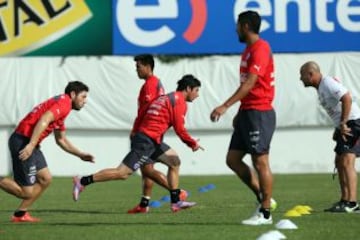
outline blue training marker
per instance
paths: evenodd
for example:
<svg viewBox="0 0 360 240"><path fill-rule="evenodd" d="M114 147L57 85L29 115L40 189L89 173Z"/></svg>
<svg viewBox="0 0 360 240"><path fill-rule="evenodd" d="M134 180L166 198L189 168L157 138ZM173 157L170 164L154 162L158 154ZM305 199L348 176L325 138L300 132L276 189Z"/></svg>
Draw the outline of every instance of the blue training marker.
<svg viewBox="0 0 360 240"><path fill-rule="evenodd" d="M155 208L161 207L161 205L162 205L160 201L158 201L154 200L156 201L151 201L149 204L150 207Z"/></svg>
<svg viewBox="0 0 360 240"><path fill-rule="evenodd" d="M166 195L164 196L159 200L165 202L170 202L170 196Z"/></svg>
<svg viewBox="0 0 360 240"><path fill-rule="evenodd" d="M215 189L217 187L213 184L209 184L205 186L206 189L211 190Z"/></svg>
<svg viewBox="0 0 360 240"><path fill-rule="evenodd" d="M208 189L205 187L201 187L197 190L201 193L208 192Z"/></svg>

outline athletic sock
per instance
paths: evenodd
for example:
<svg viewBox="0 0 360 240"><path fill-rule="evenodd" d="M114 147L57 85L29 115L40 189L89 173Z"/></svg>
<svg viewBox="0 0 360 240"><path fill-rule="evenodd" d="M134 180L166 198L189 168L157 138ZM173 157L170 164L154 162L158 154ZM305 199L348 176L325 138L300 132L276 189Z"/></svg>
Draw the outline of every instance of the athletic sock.
<svg viewBox="0 0 360 240"><path fill-rule="evenodd" d="M149 206L150 197L148 196L142 196L141 200L140 201L140 205L139 203L140 207L145 208Z"/></svg>
<svg viewBox="0 0 360 240"><path fill-rule="evenodd" d="M179 196L180 192L180 189L176 189L174 190L170 190L171 203L176 203L180 200Z"/></svg>
<svg viewBox="0 0 360 240"><path fill-rule="evenodd" d="M357 202L353 201L349 201L345 204L349 207L352 208L356 206L357 204Z"/></svg>
<svg viewBox="0 0 360 240"><path fill-rule="evenodd" d="M265 219L269 219L270 217L270 209L268 208L262 208L261 206L260 211L263 215Z"/></svg>
<svg viewBox="0 0 360 240"><path fill-rule="evenodd" d="M14 212L14 216L17 217L23 217L25 215L26 211L21 210L17 210Z"/></svg>
<svg viewBox="0 0 360 240"><path fill-rule="evenodd" d="M93 180L93 175L88 175L90 176L85 176L80 179L80 181L81 185L86 186L95 182Z"/></svg>

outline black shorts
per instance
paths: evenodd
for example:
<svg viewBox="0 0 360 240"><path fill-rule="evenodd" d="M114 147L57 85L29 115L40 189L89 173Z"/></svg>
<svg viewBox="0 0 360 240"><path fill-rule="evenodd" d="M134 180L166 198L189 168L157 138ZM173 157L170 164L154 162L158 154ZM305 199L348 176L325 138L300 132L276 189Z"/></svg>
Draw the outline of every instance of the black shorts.
<svg viewBox="0 0 360 240"><path fill-rule="evenodd" d="M231 139L229 150L238 150L243 151L250 154L264 154L269 152L272 137L275 130L276 122L276 116L274 110L263 111L253 110L239 110L239 111L235 118L233 123L234 130Z"/></svg>
<svg viewBox="0 0 360 240"><path fill-rule="evenodd" d="M165 143L158 144L149 137L142 133L136 133L131 139L131 150L125 157L122 162L123 163L134 171L135 171L143 165L153 163L157 161L158 157L171 148Z"/></svg>
<svg viewBox="0 0 360 240"><path fill-rule="evenodd" d="M333 138L336 142L336 145L334 150L336 154L340 155L344 153L355 153L358 158L360 155L360 144L359 140L360 136L360 119L356 119L358 120L351 120L347 122L347 126L351 129L351 132L352 136L346 136L347 141L345 142L342 137L340 133L340 130L336 128L334 133Z"/></svg>
<svg viewBox="0 0 360 240"><path fill-rule="evenodd" d="M8 143L12 159L13 170L14 180L21 186L30 186L35 185L37 172L42 169L48 167L44 156L39 147L35 147L31 156L27 160L23 161L19 159L19 152L28 144L30 140L29 138L16 133L13 133L10 137Z"/></svg>

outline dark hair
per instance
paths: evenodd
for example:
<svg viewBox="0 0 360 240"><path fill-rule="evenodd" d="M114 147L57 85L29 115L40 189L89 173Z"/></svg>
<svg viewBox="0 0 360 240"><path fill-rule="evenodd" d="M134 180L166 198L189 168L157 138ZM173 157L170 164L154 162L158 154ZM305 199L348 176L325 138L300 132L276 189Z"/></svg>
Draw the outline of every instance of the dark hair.
<svg viewBox="0 0 360 240"><path fill-rule="evenodd" d="M89 90L88 86L83 83L79 81L73 81L69 82L65 89L65 94L71 95L70 94L73 90L76 94L76 95L83 91L84 91L88 92Z"/></svg>
<svg viewBox="0 0 360 240"><path fill-rule="evenodd" d="M176 91L180 91L184 90L188 87L190 87L192 89L196 87L200 87L201 86L201 82L196 78L192 75L190 74L186 74L188 75L184 75L177 83L178 85Z"/></svg>
<svg viewBox="0 0 360 240"><path fill-rule="evenodd" d="M240 25L247 24L248 24L250 30L255 33L258 34L259 34L260 27L261 23L261 18L259 14L257 12L249 10L250 11L245 11L240 13L238 16L238 23L242 24Z"/></svg>
<svg viewBox="0 0 360 240"><path fill-rule="evenodd" d="M154 59L152 55L150 54L142 54L138 55L134 57L134 61L139 61L141 64L146 65L150 65L150 66L153 71L154 67Z"/></svg>

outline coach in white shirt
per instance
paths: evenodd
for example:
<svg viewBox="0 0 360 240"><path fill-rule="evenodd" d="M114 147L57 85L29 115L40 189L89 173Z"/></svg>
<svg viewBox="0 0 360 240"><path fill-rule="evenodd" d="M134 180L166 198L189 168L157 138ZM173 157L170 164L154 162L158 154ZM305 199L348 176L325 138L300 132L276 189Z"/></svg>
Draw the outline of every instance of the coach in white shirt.
<svg viewBox="0 0 360 240"><path fill-rule="evenodd" d="M320 103L331 118L335 127L333 139L337 142L334 150L336 154L335 159L335 165L338 170L341 193L340 201L324 211L331 212L350 212L359 211L359 206L357 202L357 173L355 167L355 158L360 155L360 144L358 143L360 135L360 110L356 103L352 101L351 93L342 85L338 79L329 76L323 77L317 62L309 61L302 65L300 69L300 78L305 87L313 87L317 89Z"/></svg>

